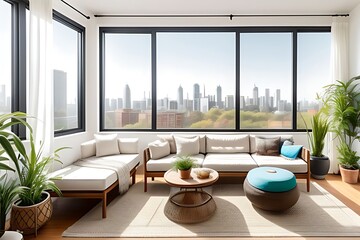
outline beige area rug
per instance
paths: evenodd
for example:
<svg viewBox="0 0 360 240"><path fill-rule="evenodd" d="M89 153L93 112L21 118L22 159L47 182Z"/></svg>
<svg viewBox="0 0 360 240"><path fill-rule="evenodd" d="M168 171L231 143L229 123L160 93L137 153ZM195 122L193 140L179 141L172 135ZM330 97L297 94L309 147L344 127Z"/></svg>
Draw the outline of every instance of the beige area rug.
<svg viewBox="0 0 360 240"><path fill-rule="evenodd" d="M256 237L327 236L360 236L360 216L347 207L333 196L315 183L312 184L310 193L305 192L305 184L299 184L301 194L298 203L290 209L282 213L274 213L261 210L252 206L245 196L241 184L223 184L213 186L212 192L217 205L217 209L213 217L206 222L195 224L177 224L167 219L163 212L164 207L171 189L164 183L150 183L148 187L148 193L143 193L143 183L137 183L124 195L119 197L111 202L107 209L108 216L105 220L101 218L101 207L100 203L62 234L66 237L241 237L258 236Z"/></svg>

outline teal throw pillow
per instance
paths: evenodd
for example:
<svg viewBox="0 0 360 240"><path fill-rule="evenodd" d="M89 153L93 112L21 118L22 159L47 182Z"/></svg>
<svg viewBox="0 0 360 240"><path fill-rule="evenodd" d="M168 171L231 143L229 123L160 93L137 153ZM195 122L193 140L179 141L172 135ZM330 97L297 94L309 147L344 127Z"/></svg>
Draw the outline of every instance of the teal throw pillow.
<svg viewBox="0 0 360 240"><path fill-rule="evenodd" d="M301 145L283 145L281 149L281 155L282 155L287 158L292 159L296 159L303 146Z"/></svg>

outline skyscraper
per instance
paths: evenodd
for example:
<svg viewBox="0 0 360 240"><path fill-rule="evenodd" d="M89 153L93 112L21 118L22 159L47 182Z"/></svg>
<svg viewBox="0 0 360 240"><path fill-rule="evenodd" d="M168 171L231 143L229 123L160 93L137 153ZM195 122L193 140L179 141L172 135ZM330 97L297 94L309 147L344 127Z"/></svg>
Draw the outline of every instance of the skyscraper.
<svg viewBox="0 0 360 240"><path fill-rule="evenodd" d="M194 105L193 110L196 111L200 111L200 88L199 83L198 85L197 83L193 85L193 107Z"/></svg>
<svg viewBox="0 0 360 240"><path fill-rule="evenodd" d="M276 92L275 101L275 105L278 109L279 106L279 103L281 99L280 90L281 89L277 89Z"/></svg>
<svg viewBox="0 0 360 240"><path fill-rule="evenodd" d="M257 88L255 84L253 90L253 105L258 106L259 106L259 101L258 86Z"/></svg>
<svg viewBox="0 0 360 240"><path fill-rule="evenodd" d="M222 103L222 89L220 85L218 86L217 87L216 93L217 91L216 99L216 103L218 108L223 108Z"/></svg>
<svg viewBox="0 0 360 240"><path fill-rule="evenodd" d="M265 91L265 107L266 111L269 111L270 103L270 92L269 88L266 88Z"/></svg>
<svg viewBox="0 0 360 240"><path fill-rule="evenodd" d="M234 96L232 95L227 95L225 98L225 106L226 110L230 110L234 109Z"/></svg>
<svg viewBox="0 0 360 240"><path fill-rule="evenodd" d="M178 89L177 98L177 108L178 110L182 110L184 106L183 90L182 86L180 85Z"/></svg>
<svg viewBox="0 0 360 240"><path fill-rule="evenodd" d="M131 92L128 84L126 84L124 90L124 103L123 105L125 109L131 109Z"/></svg>

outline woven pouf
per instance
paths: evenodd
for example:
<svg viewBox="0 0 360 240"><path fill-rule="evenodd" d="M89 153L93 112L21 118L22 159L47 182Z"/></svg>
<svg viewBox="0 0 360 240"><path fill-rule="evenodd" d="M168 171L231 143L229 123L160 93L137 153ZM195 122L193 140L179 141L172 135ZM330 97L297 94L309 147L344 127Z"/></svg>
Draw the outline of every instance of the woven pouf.
<svg viewBox="0 0 360 240"><path fill-rule="evenodd" d="M294 205L298 201L300 194L297 186L296 179L293 173L287 170L279 168L273 167L259 167L249 171L243 185L245 194L251 203L255 206L262 209L272 211L282 211L286 210Z"/></svg>

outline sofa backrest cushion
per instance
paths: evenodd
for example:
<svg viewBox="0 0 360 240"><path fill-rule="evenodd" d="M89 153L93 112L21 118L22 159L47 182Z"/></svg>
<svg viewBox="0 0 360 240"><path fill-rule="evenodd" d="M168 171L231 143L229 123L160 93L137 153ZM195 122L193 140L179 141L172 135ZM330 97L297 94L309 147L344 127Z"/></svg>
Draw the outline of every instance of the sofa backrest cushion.
<svg viewBox="0 0 360 240"><path fill-rule="evenodd" d="M208 153L249 153L250 149L249 144L249 135L206 135L206 149Z"/></svg>
<svg viewBox="0 0 360 240"><path fill-rule="evenodd" d="M256 143L255 140L256 136L267 138L280 137L280 141L279 150L279 152L285 140L287 140L293 142L293 136L291 135L251 135L249 136L250 140L250 153L256 153L257 151Z"/></svg>
<svg viewBox="0 0 360 240"><path fill-rule="evenodd" d="M168 141L165 141L157 140L155 141L148 144L148 145L150 153L150 158L153 159L159 159L169 155L170 153L170 145Z"/></svg>
<svg viewBox="0 0 360 240"><path fill-rule="evenodd" d="M200 145L199 142L199 138L198 136L191 138L186 138L179 136L174 136L175 141L176 145L176 154L179 155L185 156L188 155L195 155L199 154Z"/></svg>
<svg viewBox="0 0 360 240"><path fill-rule="evenodd" d="M134 154L139 153L138 146L138 138L118 138L118 142L120 153L125 154Z"/></svg>
<svg viewBox="0 0 360 240"><path fill-rule="evenodd" d="M174 137L176 136L184 138L189 138L189 139L198 137L199 139L199 153L205 154L206 152L206 136L204 135L174 135Z"/></svg>
<svg viewBox="0 0 360 240"><path fill-rule="evenodd" d="M158 135L158 137L164 141L167 141L169 143L170 149L170 153L176 153L176 147L175 140L173 136L174 135Z"/></svg>
<svg viewBox="0 0 360 240"><path fill-rule="evenodd" d="M96 155L96 143L95 139L82 143L80 146L81 150L81 159L83 159L91 157Z"/></svg>
<svg viewBox="0 0 360 240"><path fill-rule="evenodd" d="M120 153L117 139L117 134L108 134L104 135L100 134L94 134L95 139L96 143L96 157L104 156L109 155L119 154Z"/></svg>
<svg viewBox="0 0 360 240"><path fill-rule="evenodd" d="M255 137L255 141L257 148L257 154L264 155L275 156L279 155L279 149L280 141L280 137L267 138L258 136Z"/></svg>

